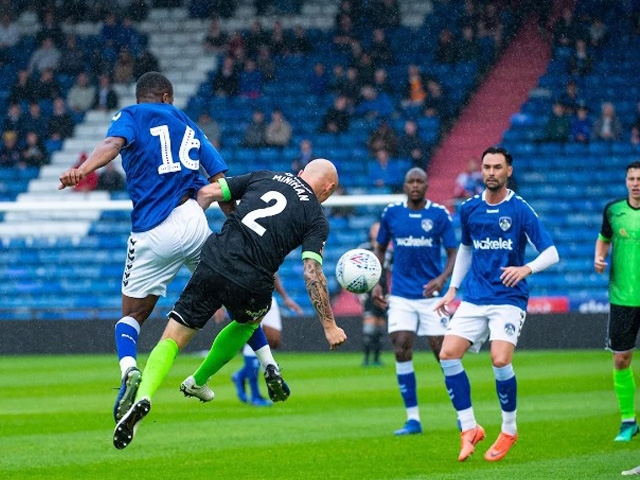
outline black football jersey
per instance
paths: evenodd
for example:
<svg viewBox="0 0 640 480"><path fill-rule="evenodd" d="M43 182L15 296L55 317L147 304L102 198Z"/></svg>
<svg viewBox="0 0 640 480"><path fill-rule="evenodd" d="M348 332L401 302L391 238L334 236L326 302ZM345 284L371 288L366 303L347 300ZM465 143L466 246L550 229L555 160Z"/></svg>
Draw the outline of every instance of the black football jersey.
<svg viewBox="0 0 640 480"><path fill-rule="evenodd" d="M329 224L319 201L309 185L299 177L289 173L268 171L259 171L250 174L225 178L232 199L239 200L237 208L225 222L220 233L211 235L203 247L200 261L234 283L249 288L264 284L273 286L273 277L288 254L302 245L302 258L313 258L321 263L323 249L329 233Z"/></svg>

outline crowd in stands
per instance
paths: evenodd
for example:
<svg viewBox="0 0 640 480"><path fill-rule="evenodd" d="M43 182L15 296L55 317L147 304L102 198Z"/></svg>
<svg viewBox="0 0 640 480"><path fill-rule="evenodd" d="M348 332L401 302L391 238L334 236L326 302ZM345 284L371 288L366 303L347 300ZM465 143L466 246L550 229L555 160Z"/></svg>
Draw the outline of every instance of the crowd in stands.
<svg viewBox="0 0 640 480"><path fill-rule="evenodd" d="M6 112L2 125L2 146L0 150L0 165L7 167L39 167L48 163L52 153L62 148L62 142L74 134L75 125L81 122L86 112L93 109L113 110L119 107L119 97L112 84L132 84L143 72L160 69L157 58L148 50L146 37L137 30L135 23L145 19L150 5L142 0L132 0L114 5L103 2L88 2L79 0L67 2L44 1L37 4L19 1L4 2L0 23L0 102ZM35 35L21 35L16 20L26 10L36 11L40 27ZM62 26L88 20L101 23L100 30L95 35L80 37L74 33L64 33Z"/></svg>

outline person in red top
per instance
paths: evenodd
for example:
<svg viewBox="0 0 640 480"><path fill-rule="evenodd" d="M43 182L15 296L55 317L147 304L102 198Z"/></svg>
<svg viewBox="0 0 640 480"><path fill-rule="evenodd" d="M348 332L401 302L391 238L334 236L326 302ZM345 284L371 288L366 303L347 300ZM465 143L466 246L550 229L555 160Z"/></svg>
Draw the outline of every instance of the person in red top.
<svg viewBox="0 0 640 480"><path fill-rule="evenodd" d="M84 176L74 187L73 186L74 191L87 192L93 191L97 188L99 177L97 172L94 171ZM74 168L77 168L85 162L88 156L85 152L82 152Z"/></svg>

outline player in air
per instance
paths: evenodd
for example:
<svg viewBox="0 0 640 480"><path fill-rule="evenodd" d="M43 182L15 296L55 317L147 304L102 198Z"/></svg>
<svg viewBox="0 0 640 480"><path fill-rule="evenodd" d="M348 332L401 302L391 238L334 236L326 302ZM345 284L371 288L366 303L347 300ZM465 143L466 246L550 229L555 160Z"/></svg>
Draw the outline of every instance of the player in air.
<svg viewBox="0 0 640 480"><path fill-rule="evenodd" d="M614 389L617 397L621 419L620 431L614 440L620 442L629 442L639 431L635 411L635 382L631 364L640 325L640 161L634 161L626 167L626 177L627 197L611 201L604 207L602 226L595 246L594 267L597 273L603 274L607 266L606 259L612 248L610 276L608 290L610 306L606 348L613 352L613 371Z"/></svg>
<svg viewBox="0 0 640 480"><path fill-rule="evenodd" d="M404 190L408 200L387 206L382 214L377 238L376 255L383 265L389 242L393 242L393 266L389 301L384 298L382 285L376 285L372 293L374 301L380 308L388 308L388 330L395 354L397 383L405 406L407 420L403 427L395 431L395 435L418 434L422 432L417 396L416 379L413 363L413 344L415 335L426 337L437 360L449 317L436 314L434 310L437 298L451 275L455 259L457 243L450 216L444 207L425 198L428 187L427 173L419 168L412 168L405 174ZM443 268L441 258L444 249L448 260Z"/></svg>
<svg viewBox="0 0 640 480"><path fill-rule="evenodd" d="M228 167L199 127L180 110L173 105L173 85L165 76L157 72L147 72L140 77L136 85L136 104L122 109L115 114L106 135L83 164L62 174L59 189L74 186L88 174L106 165L120 155L126 175L127 188L134 207L131 214L132 228L128 242L122 284L122 318L115 324L115 340L122 380L113 411L116 423L132 405L140 380L140 371L137 366L137 346L140 329L153 310L160 296L165 296L167 287L183 265L193 271L198 263L201 247L211 233L204 212L195 199L197 191L207 183L199 171L203 170L211 183L223 177ZM252 345L257 349L267 343L261 328L252 339ZM236 205L232 200L218 203L227 216Z"/></svg>
<svg viewBox="0 0 640 480"><path fill-rule="evenodd" d="M182 383L181 390L186 394L208 402L215 396L206 382L230 360L247 341L271 306L275 274L287 255L301 245L305 286L325 331L325 336L332 350L347 340L344 331L337 326L331 309L326 280L322 270L322 255L330 226L320 205L334 192L339 178L334 165L327 160L317 159L308 163L297 176L286 173L263 171L216 181L198 192L198 203L205 209L214 201L241 200L237 208L228 218L219 234L212 234L203 246L200 262L169 316L169 321L161 339L149 356L134 404L115 427L113 443L117 449L125 448L132 441L136 425L151 409L151 398L169 371L178 353L223 304L233 320L216 337L209 353L197 370ZM268 388L274 391L276 396L282 395L282 379L274 376L274 367L270 364L265 372Z"/></svg>
<svg viewBox="0 0 640 480"><path fill-rule="evenodd" d="M468 349L477 352L487 337L491 342L491 358L502 415L501 431L496 441L485 454L485 460L494 461L502 459L517 440L516 411L517 385L515 373L511 363L517 341L525 320L529 293L525 278L549 267L559 260L558 253L550 237L535 212L523 199L507 188L507 182L513 171L511 154L503 148L490 146L482 155L482 174L486 190L464 202L460 207L461 239L448 291L435 308L442 314L449 314L447 307L454 299L464 280L463 300L449 323L440 354L440 359L448 394L456 411L461 435L461 448L458 460L463 462L474 452L476 444L485 438L485 431L476 421L471 401L470 384L461 359ZM532 262L524 263L525 248L529 240L540 254Z"/></svg>

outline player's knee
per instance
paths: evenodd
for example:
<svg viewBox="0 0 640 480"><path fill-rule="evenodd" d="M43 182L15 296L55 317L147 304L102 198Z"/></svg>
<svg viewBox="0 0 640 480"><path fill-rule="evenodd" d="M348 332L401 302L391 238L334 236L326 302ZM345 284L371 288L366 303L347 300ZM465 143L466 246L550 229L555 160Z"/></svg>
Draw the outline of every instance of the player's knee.
<svg viewBox="0 0 640 480"><path fill-rule="evenodd" d="M617 370L622 370L630 367L632 357L629 351L624 353L618 353L614 354L614 368Z"/></svg>

